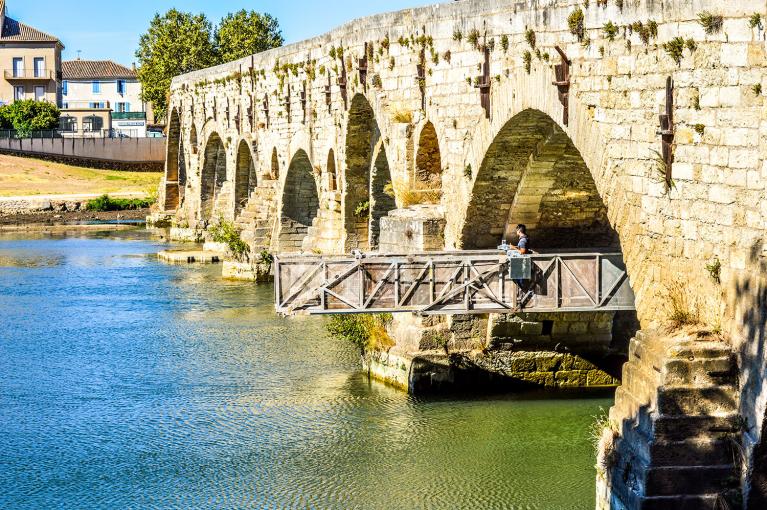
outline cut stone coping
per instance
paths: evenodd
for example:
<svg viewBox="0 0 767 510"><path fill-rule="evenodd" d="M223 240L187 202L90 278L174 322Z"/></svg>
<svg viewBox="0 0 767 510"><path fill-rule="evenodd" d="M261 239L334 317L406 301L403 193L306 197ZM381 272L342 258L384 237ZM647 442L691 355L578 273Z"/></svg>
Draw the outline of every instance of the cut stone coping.
<svg viewBox="0 0 767 510"><path fill-rule="evenodd" d="M158 253L158 258L162 261L177 264L191 264L195 263L202 264L215 264L224 261L224 254L222 253L200 250L165 250Z"/></svg>
<svg viewBox="0 0 767 510"><path fill-rule="evenodd" d="M53 232L57 233L73 231L73 232L90 231L109 231L130 230L143 227L143 224L133 223L127 223L123 224L115 223L105 223L103 224L64 224L56 225L34 224L6 225L0 225L0 232L24 232L28 231L41 232Z"/></svg>

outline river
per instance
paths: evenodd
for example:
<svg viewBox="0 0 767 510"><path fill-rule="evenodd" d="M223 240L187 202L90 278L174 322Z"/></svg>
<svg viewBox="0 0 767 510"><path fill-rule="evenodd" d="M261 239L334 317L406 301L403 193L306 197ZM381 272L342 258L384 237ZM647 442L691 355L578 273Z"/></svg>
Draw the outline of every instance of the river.
<svg viewBox="0 0 767 510"><path fill-rule="evenodd" d="M158 262L153 254L167 247L141 230L64 236L0 234L0 508L19 509L63 508L246 508L389 509L442 508L578 510L594 508L594 450L588 434L594 416L612 403L606 398L523 395L459 396L417 399L366 378L353 347L324 333L323 318L278 318L272 311L272 287L222 281L219 267L170 266Z"/></svg>

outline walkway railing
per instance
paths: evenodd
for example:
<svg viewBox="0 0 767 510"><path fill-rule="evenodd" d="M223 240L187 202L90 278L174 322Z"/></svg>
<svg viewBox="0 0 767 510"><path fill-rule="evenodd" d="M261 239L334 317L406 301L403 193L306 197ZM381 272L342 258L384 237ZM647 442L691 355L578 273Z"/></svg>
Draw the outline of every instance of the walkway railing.
<svg viewBox="0 0 767 510"><path fill-rule="evenodd" d="M600 311L634 310L634 299L621 253L565 253L534 255L527 257L511 258L498 251L467 251L423 253L408 255L389 255L371 254L363 258L284 255L275 257L275 287L277 312L286 314L301 313L318 314L414 312L428 314L503 313L519 311L535 312Z"/></svg>

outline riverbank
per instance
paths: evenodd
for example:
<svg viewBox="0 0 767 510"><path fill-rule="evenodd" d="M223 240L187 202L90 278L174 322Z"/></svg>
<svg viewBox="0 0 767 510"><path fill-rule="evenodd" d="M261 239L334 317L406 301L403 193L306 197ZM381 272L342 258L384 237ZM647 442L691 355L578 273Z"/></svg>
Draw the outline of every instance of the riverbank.
<svg viewBox="0 0 767 510"><path fill-rule="evenodd" d="M79 224L83 226L90 223L99 222L129 222L133 224L144 221L150 209L137 209L135 210L95 212L91 211L60 211L52 210L11 214L0 212L0 230L36 230L40 227L61 226L73 227Z"/></svg>

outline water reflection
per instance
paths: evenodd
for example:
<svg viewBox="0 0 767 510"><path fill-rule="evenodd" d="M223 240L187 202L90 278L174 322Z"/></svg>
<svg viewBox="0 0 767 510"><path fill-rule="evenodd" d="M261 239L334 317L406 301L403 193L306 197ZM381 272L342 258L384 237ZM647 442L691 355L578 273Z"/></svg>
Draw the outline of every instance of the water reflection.
<svg viewBox="0 0 767 510"><path fill-rule="evenodd" d="M325 335L322 318L279 319L273 313L271 288L220 280L215 266L192 268L159 264L153 254L167 246L136 231L104 235L0 237L0 256L13 260L57 260L55 265L0 266L0 374L0 488L0 508L531 508L547 510L593 508L593 451L586 435L591 418L608 399L549 399L509 396L415 399L364 377L354 349Z"/></svg>

